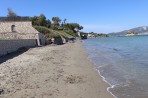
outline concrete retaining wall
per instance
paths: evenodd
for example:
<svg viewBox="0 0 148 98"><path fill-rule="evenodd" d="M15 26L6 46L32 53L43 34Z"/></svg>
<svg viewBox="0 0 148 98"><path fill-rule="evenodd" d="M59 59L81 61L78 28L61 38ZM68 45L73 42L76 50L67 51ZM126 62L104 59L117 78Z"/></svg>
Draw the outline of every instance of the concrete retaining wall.
<svg viewBox="0 0 148 98"><path fill-rule="evenodd" d="M34 39L19 39L15 40L0 40L0 56L4 55L11 52L18 50L19 48L26 47L32 47L37 46L37 41Z"/></svg>

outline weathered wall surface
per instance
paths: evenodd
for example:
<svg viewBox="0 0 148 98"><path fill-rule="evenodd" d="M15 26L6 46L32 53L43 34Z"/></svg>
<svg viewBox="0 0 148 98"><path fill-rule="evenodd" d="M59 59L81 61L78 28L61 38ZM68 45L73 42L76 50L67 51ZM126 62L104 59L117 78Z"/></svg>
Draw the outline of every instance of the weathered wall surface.
<svg viewBox="0 0 148 98"><path fill-rule="evenodd" d="M40 45L45 45L45 40L44 35L40 33L35 29L32 27L32 23L28 21L29 22L0 22L0 56L15 51L20 48L23 47L32 47ZM12 32L12 25L15 25L15 31L17 32Z"/></svg>
<svg viewBox="0 0 148 98"><path fill-rule="evenodd" d="M11 32L12 32L12 28L11 30L12 25L15 25L15 28L16 32L21 33L39 33L37 30L32 27L32 23L30 21L24 22L15 22L11 21L13 22L0 22L0 33Z"/></svg>
<svg viewBox="0 0 148 98"><path fill-rule="evenodd" d="M0 33L0 39L38 39L38 33L19 33L15 32L11 32L9 33Z"/></svg>
<svg viewBox="0 0 148 98"><path fill-rule="evenodd" d="M22 47L33 47L37 45L36 40L34 39L18 39L16 40L0 40L0 56L4 55L11 52L15 51Z"/></svg>
<svg viewBox="0 0 148 98"><path fill-rule="evenodd" d="M42 33L38 33L38 37L40 42L40 45L45 45L46 41L46 40L43 34Z"/></svg>

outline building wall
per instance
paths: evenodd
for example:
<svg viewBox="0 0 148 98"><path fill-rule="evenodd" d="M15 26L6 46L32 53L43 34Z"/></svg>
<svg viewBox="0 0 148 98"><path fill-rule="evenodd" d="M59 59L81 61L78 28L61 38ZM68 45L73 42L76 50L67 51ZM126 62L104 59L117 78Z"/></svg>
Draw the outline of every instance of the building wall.
<svg viewBox="0 0 148 98"><path fill-rule="evenodd" d="M38 39L36 39L40 42L37 42L41 44L39 45L45 45L46 41L46 40L43 34L42 33L38 33Z"/></svg>
<svg viewBox="0 0 148 98"><path fill-rule="evenodd" d="M8 53L10 53L19 49L19 48L26 47L35 47L37 44L35 39L19 39L15 40L0 40L0 56L4 55Z"/></svg>
<svg viewBox="0 0 148 98"><path fill-rule="evenodd" d="M0 33L0 39L38 39L38 33L22 33L12 32L8 33L10 32L6 33Z"/></svg>
<svg viewBox="0 0 148 98"><path fill-rule="evenodd" d="M11 32L12 32L11 27L13 25L15 25L16 31L16 32L21 33L39 33L37 30L32 27L32 23L30 21L22 22L18 21L18 22L9 21L11 22L0 22L0 33Z"/></svg>
<svg viewBox="0 0 148 98"><path fill-rule="evenodd" d="M0 24L0 39L37 39L38 41L38 45L45 45L45 41L46 41L43 34L39 33L36 29L32 27L32 22L28 21L14 21L16 22L11 21L7 21L5 22L1 21ZM15 27L15 32L12 32L12 25L16 26ZM41 42L43 43L40 43Z"/></svg>
<svg viewBox="0 0 148 98"><path fill-rule="evenodd" d="M36 46L45 45L45 40L44 35L40 33L35 29L32 27L32 23L27 21L28 22L0 22L0 56L17 50L18 49L22 47L32 47ZM11 28L13 24L14 26L15 24L15 28L16 32L12 32Z"/></svg>

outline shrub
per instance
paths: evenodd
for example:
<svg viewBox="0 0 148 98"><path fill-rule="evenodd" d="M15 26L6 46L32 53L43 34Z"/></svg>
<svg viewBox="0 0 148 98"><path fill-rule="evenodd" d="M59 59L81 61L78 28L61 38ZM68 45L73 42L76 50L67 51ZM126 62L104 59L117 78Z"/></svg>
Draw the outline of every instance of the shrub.
<svg viewBox="0 0 148 98"><path fill-rule="evenodd" d="M65 30L63 31L70 35L74 37L79 36L71 30Z"/></svg>
<svg viewBox="0 0 148 98"><path fill-rule="evenodd" d="M44 35L51 32L50 31L48 28L41 26L34 26L35 29L41 33L43 33Z"/></svg>
<svg viewBox="0 0 148 98"><path fill-rule="evenodd" d="M63 44L63 41L61 37L60 36L58 37L54 37L55 39L54 44L60 45Z"/></svg>

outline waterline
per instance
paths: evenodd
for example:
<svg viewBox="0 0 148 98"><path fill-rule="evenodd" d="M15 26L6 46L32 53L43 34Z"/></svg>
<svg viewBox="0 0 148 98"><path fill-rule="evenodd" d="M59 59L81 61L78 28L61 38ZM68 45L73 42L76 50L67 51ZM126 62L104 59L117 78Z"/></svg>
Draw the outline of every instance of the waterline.
<svg viewBox="0 0 148 98"><path fill-rule="evenodd" d="M143 36L137 37L114 37L94 39L89 39L85 41L82 44L86 49L88 53L88 59L96 65L98 73L102 78L103 80L104 81L110 85L107 90L109 92L116 98L140 98L140 97L144 98L148 98L148 75L147 77L148 71L148 60L147 62L148 54L148 42L148 36Z"/></svg>

